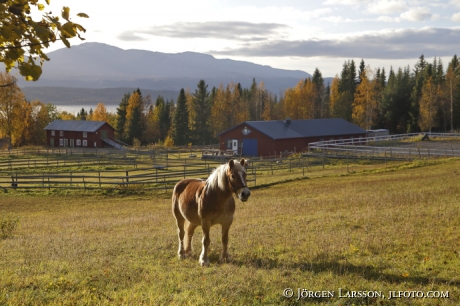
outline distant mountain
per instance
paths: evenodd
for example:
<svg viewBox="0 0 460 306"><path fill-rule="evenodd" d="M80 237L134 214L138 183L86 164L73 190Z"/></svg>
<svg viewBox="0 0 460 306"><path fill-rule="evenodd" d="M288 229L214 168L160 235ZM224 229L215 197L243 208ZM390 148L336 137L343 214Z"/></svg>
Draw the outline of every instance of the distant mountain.
<svg viewBox="0 0 460 306"><path fill-rule="evenodd" d="M189 88L193 91L201 78L205 80L210 89L214 86L218 87L221 83L226 85L232 82L239 83L244 87L250 87L254 77L257 83L263 81L266 88L275 94L281 94L286 88L295 86L299 80L307 78L311 74L298 70L290 70L278 69L248 62L225 59L217 59L210 55L190 52L171 54L141 50L125 50L112 46L100 43L86 43L74 46L69 49L65 48L48 53L50 60L44 64L43 74L37 82L18 81L19 85L26 93L26 97L31 100L38 96L38 92L32 88L36 87L47 88L48 94L54 91L53 87L105 89L112 88L138 88L155 91L166 91L178 93L181 88ZM57 99L68 99L69 97L63 96Z"/></svg>
<svg viewBox="0 0 460 306"><path fill-rule="evenodd" d="M61 87L32 87L22 87L21 90L25 95L27 100L39 100L45 103L50 103L55 105L66 106L94 107L100 102L106 105L119 105L125 93L131 93L137 88L124 88L120 87L116 88L83 88ZM150 95L154 103L158 96L162 96L166 99L173 99L175 102L179 94L179 91L153 90L140 88L141 92L144 97Z"/></svg>

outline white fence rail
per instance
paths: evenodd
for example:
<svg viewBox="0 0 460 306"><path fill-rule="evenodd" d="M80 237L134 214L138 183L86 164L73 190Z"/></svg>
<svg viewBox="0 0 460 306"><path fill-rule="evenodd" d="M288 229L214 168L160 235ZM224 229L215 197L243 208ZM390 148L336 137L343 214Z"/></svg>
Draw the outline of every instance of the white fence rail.
<svg viewBox="0 0 460 306"><path fill-rule="evenodd" d="M310 152L317 152L324 155L347 156L363 157L368 158L384 158L407 159L437 157L460 157L460 146L444 146L443 148L434 146L429 148L405 146L397 146L396 142L406 142L408 143L418 141L423 137L427 137L432 140L458 140L460 143L460 134L450 133L427 133L425 134L415 133L404 134L369 137L346 139L340 139L310 143L308 148ZM387 146L379 146L379 142L386 142ZM392 141L395 141L395 145L387 144Z"/></svg>

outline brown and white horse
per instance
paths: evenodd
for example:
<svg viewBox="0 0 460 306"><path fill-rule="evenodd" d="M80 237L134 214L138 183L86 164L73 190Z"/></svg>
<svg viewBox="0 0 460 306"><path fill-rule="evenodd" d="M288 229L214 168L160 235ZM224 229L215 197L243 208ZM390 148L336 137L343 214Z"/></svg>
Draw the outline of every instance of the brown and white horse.
<svg viewBox="0 0 460 306"><path fill-rule="evenodd" d="M199 261L202 266L209 266L208 252L208 248L210 244L210 227L215 224L221 224L222 228L222 252L220 260L222 263L228 261L229 257L227 249L229 229L233 221L233 217L235 209L235 202L233 196L233 192L242 202L247 201L251 193L246 184L246 170L247 162L244 158L239 161L232 160L214 170L207 180L193 179L185 179L180 181L175 185L172 198L172 210L175 217L178 228L179 246L178 254L181 259L191 255L191 243L195 228L201 225L203 233L202 246L202 251L199 258Z"/></svg>

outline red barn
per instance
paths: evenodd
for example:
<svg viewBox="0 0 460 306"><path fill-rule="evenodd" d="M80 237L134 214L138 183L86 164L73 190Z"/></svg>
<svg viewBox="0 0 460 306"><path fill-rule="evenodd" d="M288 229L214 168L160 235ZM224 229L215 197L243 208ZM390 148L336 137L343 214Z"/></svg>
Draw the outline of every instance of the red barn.
<svg viewBox="0 0 460 306"><path fill-rule="evenodd" d="M102 121L70 120L55 120L47 126L45 128L47 136L47 143L50 147L91 148L97 148L112 147L121 148L121 146L115 142L114 135L115 129L107 123Z"/></svg>
<svg viewBox="0 0 460 306"><path fill-rule="evenodd" d="M219 134L220 144L220 150L224 151L231 150L235 153L247 156L278 156L283 152L300 152L306 149L311 142L323 141L337 139L345 139L366 137L366 130L360 128L341 118L333 118L329 119L289 120L291 119L270 121L248 121L241 123L230 129Z"/></svg>

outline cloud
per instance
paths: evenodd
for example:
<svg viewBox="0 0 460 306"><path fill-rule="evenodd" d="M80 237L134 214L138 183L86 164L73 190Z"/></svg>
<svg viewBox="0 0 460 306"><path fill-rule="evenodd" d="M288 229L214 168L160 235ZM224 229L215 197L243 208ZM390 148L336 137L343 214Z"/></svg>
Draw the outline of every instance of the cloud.
<svg viewBox="0 0 460 306"><path fill-rule="evenodd" d="M458 13L456 13L452 15L451 20L455 22L460 22L460 12Z"/></svg>
<svg viewBox="0 0 460 306"><path fill-rule="evenodd" d="M249 41L259 41L266 40L271 37L278 37L282 36L282 31L288 29L289 27L285 25L276 23L253 23L241 21L224 21L220 22L216 21L210 21L208 22L179 22L167 25L155 26L147 30L132 31L130 35L124 33L127 37L131 36L136 37L136 33L139 33L153 36L188 39L197 38L206 38Z"/></svg>
<svg viewBox="0 0 460 306"><path fill-rule="evenodd" d="M145 38L140 36L135 33L129 32L130 31L125 31L117 36L118 39L122 41L146 41L149 40Z"/></svg>
<svg viewBox="0 0 460 306"><path fill-rule="evenodd" d="M279 40L255 44L244 44L239 48L217 51L208 51L208 53L216 55L251 56L258 57L301 57L308 58L312 57L384 59L397 59L416 58L423 54L426 56L451 56L458 52L458 41L460 41L460 28L424 28L420 29L393 29L356 35L350 35L336 39L314 39L293 41Z"/></svg>
<svg viewBox="0 0 460 306"><path fill-rule="evenodd" d="M323 2L324 5L356 5L363 4L367 2L367 0L328 0Z"/></svg>
<svg viewBox="0 0 460 306"><path fill-rule="evenodd" d="M413 8L405 12L400 15L401 19L411 21L420 21L427 20L431 19L432 15L428 9L419 7L420 8Z"/></svg>
<svg viewBox="0 0 460 306"><path fill-rule="evenodd" d="M380 14L386 15L400 13L404 12L407 8L407 7L403 1L397 0L382 0L374 2L373 2L369 4L367 9L369 13L376 14Z"/></svg>
<svg viewBox="0 0 460 306"><path fill-rule="evenodd" d="M449 3L452 5L457 7L460 8L460 0L451 0Z"/></svg>

